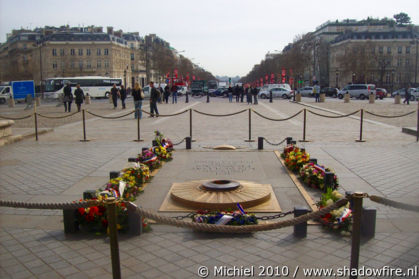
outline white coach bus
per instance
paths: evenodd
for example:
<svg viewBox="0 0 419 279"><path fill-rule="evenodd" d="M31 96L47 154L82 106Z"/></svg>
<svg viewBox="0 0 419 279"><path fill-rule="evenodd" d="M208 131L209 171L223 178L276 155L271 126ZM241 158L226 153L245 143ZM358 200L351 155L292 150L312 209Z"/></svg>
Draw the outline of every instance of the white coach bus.
<svg viewBox="0 0 419 279"><path fill-rule="evenodd" d="M92 97L97 98L101 98L108 97L110 93L111 89L114 83L119 88L122 83L122 79L118 78L113 78L97 76L85 76L81 77L55 78L46 79L45 84L45 93L47 97L54 98L58 98L59 95L63 93L63 89L67 83L71 84L72 89L73 93L77 84L80 84L81 89L83 90L85 94L88 93Z"/></svg>

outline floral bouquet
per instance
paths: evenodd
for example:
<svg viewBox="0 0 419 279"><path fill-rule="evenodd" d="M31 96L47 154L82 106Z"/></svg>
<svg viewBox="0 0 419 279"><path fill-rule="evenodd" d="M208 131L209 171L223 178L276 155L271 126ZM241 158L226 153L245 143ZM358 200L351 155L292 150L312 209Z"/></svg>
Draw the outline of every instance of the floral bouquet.
<svg viewBox="0 0 419 279"><path fill-rule="evenodd" d="M242 212L238 211L214 211L200 210L192 216L192 221L198 223L216 224L223 225L232 225L236 226L247 225L253 225L258 223L255 214L246 214Z"/></svg>
<svg viewBox="0 0 419 279"><path fill-rule="evenodd" d="M324 166L320 166L313 163L308 163L301 167L299 171L300 176L303 181L310 187L317 189L322 189L323 191L324 185L324 180L325 172L331 172L333 171L329 168L325 168ZM339 184L338 179L336 175L334 175L334 177L333 190L338 188Z"/></svg>
<svg viewBox="0 0 419 279"><path fill-rule="evenodd" d="M166 162L172 160L172 153L167 151L166 148L165 148L161 146L155 146L151 148L150 147L150 151L152 151L158 157L160 161L164 161Z"/></svg>
<svg viewBox="0 0 419 279"><path fill-rule="evenodd" d="M332 229L342 231L342 234L346 234L352 230L352 212L349 207L350 205L349 201L347 204L326 214L320 218L320 221L326 226ZM331 205L337 201L343 198L343 195L336 190L332 190L331 188L328 188L326 193L323 193L320 201L317 206L321 209L322 208Z"/></svg>
<svg viewBox="0 0 419 279"><path fill-rule="evenodd" d="M142 150L144 151L140 154L139 154L137 159L139 162L144 164L148 166L150 171L152 171L161 167L161 163L157 155L152 152L153 151L147 150Z"/></svg>
<svg viewBox="0 0 419 279"><path fill-rule="evenodd" d="M99 195L105 198L108 196L113 196L116 198L120 198L126 201L134 201L138 195L142 192L142 185L136 183L136 179L134 176L126 175L122 177L118 177L110 180L107 184L104 191L102 191Z"/></svg>
<svg viewBox="0 0 419 279"><path fill-rule="evenodd" d="M137 165L133 167L125 168L127 169L122 170L122 179L125 181L130 181L134 179L137 186L144 184L150 179L150 171L148 166L144 164L140 163L140 164L136 163Z"/></svg>
<svg viewBox="0 0 419 279"><path fill-rule="evenodd" d="M292 171L297 173L304 164L308 163L310 157L309 153L305 152L305 150L303 150L295 146L291 146L289 147L284 149L283 157L285 161L285 165Z"/></svg>
<svg viewBox="0 0 419 279"><path fill-rule="evenodd" d="M108 223L106 209L104 206L100 205L86 208L78 208L76 211L76 219L79 225L85 230L89 232L94 232L100 234L106 232L108 228ZM126 230L128 227L127 215L128 217L127 209L124 202L116 202L117 218L117 230ZM98 199L102 199L101 197Z"/></svg>
<svg viewBox="0 0 419 279"><path fill-rule="evenodd" d="M168 152L172 152L174 148L173 149L173 144L171 140L167 138L165 138L163 134L157 130L156 132L155 130L155 140L159 146L164 147Z"/></svg>

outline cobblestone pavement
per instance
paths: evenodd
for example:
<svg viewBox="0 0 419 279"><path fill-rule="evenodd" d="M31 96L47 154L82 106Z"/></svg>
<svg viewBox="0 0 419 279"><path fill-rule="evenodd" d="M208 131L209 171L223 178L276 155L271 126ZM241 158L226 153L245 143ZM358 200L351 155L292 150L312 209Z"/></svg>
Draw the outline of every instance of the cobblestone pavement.
<svg viewBox="0 0 419 279"><path fill-rule="evenodd" d="M106 182L110 171L123 169L128 157L132 157L152 140L154 130L158 129L175 141L189 135L189 112L172 118L144 118L141 122L141 136L145 141L139 144L133 141L137 136L136 123L132 115L121 119L109 120L92 117L87 122L87 135L91 142L78 142L82 137L82 124L78 120L64 125L56 124L53 132L41 135L37 143L32 137L16 144L0 147L0 198L36 202L70 201L80 199L83 190L101 187ZM309 226L307 239L294 238L291 228L240 236L207 234L155 224L152 232L136 237L121 235L119 244L123 278L198 278L198 268L206 265L210 270L210 278L214 277L213 266L255 266L255 277L261 270L259 266L286 266L292 275L298 265L300 269L296 278L304 278L302 267L348 267L350 262L350 239L324 230L317 226ZM401 133L401 126L385 119L364 122L364 143L354 142L359 136L359 116L339 119L322 118L308 114L307 137L312 142L300 143L320 162L334 169L339 177L342 190L358 190L412 204L419 204L419 149L415 137ZM0 208L0 278L112 278L108 237L81 234L64 235L61 211ZM387 265L404 269L417 266L419 255L419 214L382 206L364 199L366 206L377 208L377 225L375 238L361 244L360 266L379 268ZM220 118L193 113L193 151L212 152L207 148L223 143L232 144L247 152L256 152L257 142L243 142L249 137L248 110L235 116ZM271 122L252 114L252 139L262 136L276 143L288 135L302 140L303 114L289 121ZM216 114L236 112L250 107L241 103L228 104L226 99L213 98L208 105L202 97L187 104L182 101L174 105L159 105L160 114L168 114L190 109ZM251 106L263 115L274 118L284 118L292 115L305 107L283 100L274 100L273 104L261 99L259 105ZM157 187L162 179L169 180L174 171L176 160L162 170L149 187ZM106 101L99 101L95 105L105 115L122 115L126 111L108 109ZM353 101L344 110L337 106L331 109L343 111L358 109L361 101ZM381 112L383 103L376 102L372 107L376 113ZM13 110L3 106L0 111L12 114ZM309 108L319 113L335 115L324 111ZM276 148L265 143L265 149L272 150ZM184 143L177 148L184 153ZM411 120L406 119L406 125L412 126ZM307 98L309 105L317 105ZM413 105L403 111L412 111ZM269 170L269 175L275 175L275 171ZM289 209L285 202L284 211ZM182 170L175 177L181 177ZM44 113L49 113L46 105Z"/></svg>

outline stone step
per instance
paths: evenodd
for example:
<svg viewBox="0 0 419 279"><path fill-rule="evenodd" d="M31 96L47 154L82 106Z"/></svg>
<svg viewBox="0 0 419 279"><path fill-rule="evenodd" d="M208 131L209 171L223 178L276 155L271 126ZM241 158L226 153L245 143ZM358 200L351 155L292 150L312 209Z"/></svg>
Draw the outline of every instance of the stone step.
<svg viewBox="0 0 419 279"><path fill-rule="evenodd" d="M13 143L19 141L23 139L23 136L21 135L8 135L10 136L1 137L0 140L0 146L4 146L4 145Z"/></svg>
<svg viewBox="0 0 419 279"><path fill-rule="evenodd" d="M0 139L1 139L5 137L9 137L8 136L12 135L12 128L11 130L12 124L13 126L15 122L12 120L0 120Z"/></svg>

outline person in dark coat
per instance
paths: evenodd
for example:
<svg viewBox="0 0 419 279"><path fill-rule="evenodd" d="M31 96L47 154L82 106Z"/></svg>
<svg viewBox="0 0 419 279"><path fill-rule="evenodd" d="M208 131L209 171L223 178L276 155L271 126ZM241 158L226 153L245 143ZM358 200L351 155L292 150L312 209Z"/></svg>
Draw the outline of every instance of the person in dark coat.
<svg viewBox="0 0 419 279"><path fill-rule="evenodd" d="M239 90L239 86L237 84L234 88L234 93L236 100L236 102L239 102L240 94Z"/></svg>
<svg viewBox="0 0 419 279"><path fill-rule="evenodd" d="M166 104L168 104L170 93L170 89L168 85L166 85L164 89L164 100Z"/></svg>
<svg viewBox="0 0 419 279"><path fill-rule="evenodd" d="M177 91L178 89L176 85L172 85L171 89L172 97L172 104L177 103Z"/></svg>
<svg viewBox="0 0 419 279"><path fill-rule="evenodd" d="M113 84L113 88L111 90L111 95L114 107L115 110L117 107L117 101L118 97L120 94L119 90L116 86L116 84Z"/></svg>
<svg viewBox="0 0 419 279"><path fill-rule="evenodd" d="M245 91L247 100L247 104L250 105L248 104L252 104L252 95L251 90L253 89L249 86L247 86Z"/></svg>
<svg viewBox="0 0 419 279"><path fill-rule="evenodd" d="M149 84L151 89L150 100L150 117L154 117L154 115L155 113L157 118L159 115L158 109L157 107L157 103L160 97L160 93L158 91L154 86L154 82L151 81Z"/></svg>
<svg viewBox="0 0 419 279"><path fill-rule="evenodd" d="M241 85L239 89L240 95L240 102L243 102L244 96L244 87L242 86Z"/></svg>
<svg viewBox="0 0 419 279"><path fill-rule="evenodd" d="M70 83L67 83L63 90L64 92L63 101L65 109L65 112L71 112L71 105L73 100L73 96Z"/></svg>
<svg viewBox="0 0 419 279"><path fill-rule="evenodd" d="M81 110L81 105L83 102L85 98L84 92L83 91L80 87L80 84L77 84L76 87L77 87L74 93L75 97L75 102L77 106L78 112L82 111Z"/></svg>
<svg viewBox="0 0 419 279"><path fill-rule="evenodd" d="M410 95L410 91L411 87L409 86L410 87L406 87L405 90L405 101L404 99L403 103L407 103L408 106L410 102L410 97L411 97Z"/></svg>
<svg viewBox="0 0 419 279"><path fill-rule="evenodd" d="M127 93L125 87L124 89L124 85L121 85L121 87L119 91L120 92L120 96L122 105L122 109L125 109L126 107L125 102L126 96L127 98Z"/></svg>
<svg viewBox="0 0 419 279"><path fill-rule="evenodd" d="M228 94L229 102L232 103L233 90L231 86L229 86L228 90Z"/></svg>
<svg viewBox="0 0 419 279"><path fill-rule="evenodd" d="M142 90L138 82L136 82L133 91L132 89L132 94L134 102L135 112L135 116L136 120L139 116L140 120L142 117L142 110L141 112L143 98L142 93L141 95Z"/></svg>
<svg viewBox="0 0 419 279"><path fill-rule="evenodd" d="M258 97L257 99L258 94L258 90L257 88L253 86L251 92L253 96L254 102L254 104L258 104Z"/></svg>

